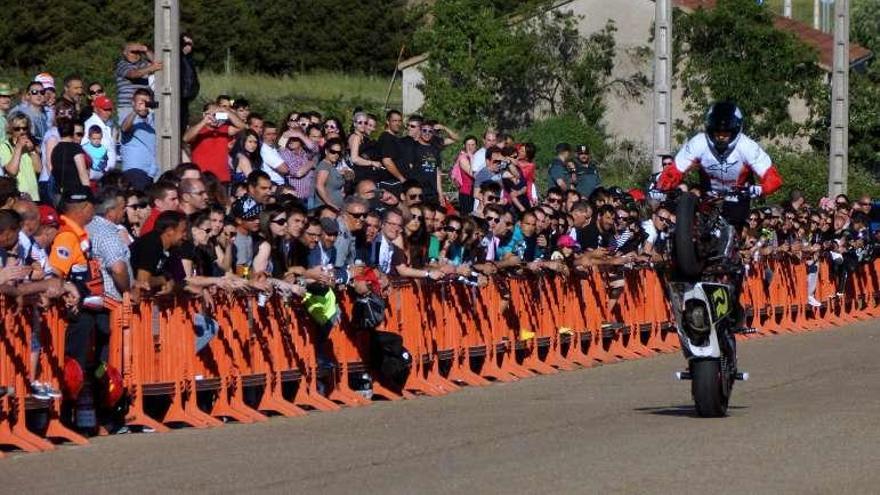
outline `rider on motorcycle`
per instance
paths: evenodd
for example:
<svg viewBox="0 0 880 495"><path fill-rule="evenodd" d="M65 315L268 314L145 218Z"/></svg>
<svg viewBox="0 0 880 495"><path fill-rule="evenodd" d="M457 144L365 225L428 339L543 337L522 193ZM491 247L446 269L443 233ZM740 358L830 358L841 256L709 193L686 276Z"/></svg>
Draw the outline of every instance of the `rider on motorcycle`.
<svg viewBox="0 0 880 495"><path fill-rule="evenodd" d="M768 155L755 141L742 133L743 117L741 110L733 102L719 102L712 105L707 113L705 131L691 138L677 154L673 163L664 167L657 181L657 188L662 191L668 191L678 186L689 171L696 168L700 172L702 190L718 193L725 197L724 216L734 226L744 225L749 212L748 198L741 200L728 193L735 189L746 189L751 198L770 195L782 186L782 179L777 169ZM760 178L760 184L750 184L752 172Z"/></svg>

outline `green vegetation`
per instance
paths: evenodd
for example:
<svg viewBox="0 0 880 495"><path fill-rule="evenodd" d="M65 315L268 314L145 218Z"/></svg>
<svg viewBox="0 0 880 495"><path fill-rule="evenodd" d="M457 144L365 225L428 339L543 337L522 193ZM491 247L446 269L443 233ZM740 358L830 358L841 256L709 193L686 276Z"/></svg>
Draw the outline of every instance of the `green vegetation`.
<svg viewBox="0 0 880 495"><path fill-rule="evenodd" d="M463 127L490 124L506 130L521 128L534 120L536 109L543 109L550 115L572 114L591 127L599 127L605 111L603 97L614 81L611 77L616 44L614 38L615 27L611 21L602 29L585 37L578 34L577 19L570 11L554 11L520 19L511 23L498 21L504 16L492 4L477 0L439 0L433 5L432 22L416 35L417 46L432 54L423 71L424 112L451 124ZM623 85L635 96L647 86L646 77L637 75Z"/></svg>
<svg viewBox="0 0 880 495"><path fill-rule="evenodd" d="M391 77L324 72L276 77L259 74L225 74L206 72L201 75L201 91L196 107L220 94L247 98L251 103L251 107L277 122L284 118L288 111L318 110L325 115L334 115L348 123L354 108L361 107L384 118L383 106ZM400 108L401 87L399 77L395 81L388 104L390 108Z"/></svg>
<svg viewBox="0 0 880 495"><path fill-rule="evenodd" d="M236 71L281 74L321 70L383 74L390 74L393 70L400 50L420 25L424 7L409 8L405 0L286 0L182 0L181 5L181 29L192 34L196 44L195 57L199 66L219 71L231 64ZM30 70L63 61L73 67L84 67L102 63L106 49L117 55L123 41L142 41L152 46L154 2L139 0L55 0L47 11L41 2L6 2L0 12L0 66Z"/></svg>
<svg viewBox="0 0 880 495"><path fill-rule="evenodd" d="M676 78L684 91L684 109L688 117L686 122L677 122L677 129L682 133L700 127L706 110L712 101L735 100L746 115L747 132L754 138L777 138L803 135L810 125L794 121L788 111L791 100L798 98L804 101L810 109L815 110L818 96L823 95L822 70L817 66L818 57L815 51L796 38L793 34L775 29L770 11L756 4L755 0L719 0L714 9L701 9L689 15L677 14L674 19L676 36L674 46Z"/></svg>
<svg viewBox="0 0 880 495"><path fill-rule="evenodd" d="M792 18L811 26L813 25L813 18L814 0L792 0ZM784 4L785 0L766 0L765 4L770 11L775 14L782 15L784 11Z"/></svg>

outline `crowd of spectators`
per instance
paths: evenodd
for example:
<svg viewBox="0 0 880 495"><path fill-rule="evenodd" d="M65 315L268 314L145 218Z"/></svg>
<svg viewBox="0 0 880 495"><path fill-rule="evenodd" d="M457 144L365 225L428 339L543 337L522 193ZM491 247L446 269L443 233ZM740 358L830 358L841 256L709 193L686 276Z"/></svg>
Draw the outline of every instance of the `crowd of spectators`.
<svg viewBox="0 0 880 495"><path fill-rule="evenodd" d="M588 145L559 143L552 162L535 164L536 146L490 129L480 137L460 135L435 120L391 110L381 117L360 110L342 119L303 109L291 110L281 123L267 120L243 98L218 95L182 134L188 161L180 164L158 164L150 76L163 68L144 45L128 43L117 66L117 98L113 102L99 83L87 83L78 74L64 77L60 95L50 74L39 74L20 94L0 82L0 291L11 296L41 295L36 305L61 296L67 306L66 353L88 371L106 357L109 328L105 299L118 300L128 291L135 302L145 295L186 291L210 299L213 290L283 291L301 296L318 286L339 291L372 269L384 276L436 280L445 278L479 284L498 272L566 274L603 266L612 302L622 286L622 270L633 265L667 261L670 229L675 223L674 207L639 190L626 191L603 184ZM742 257L749 262L765 256L795 256L810 263L810 304L815 305L816 262L825 255L835 262L841 291L848 271L870 255L873 238L869 232L871 198L852 201L842 195L811 207L796 193L783 206L755 208L741 232ZM33 395L49 398L59 393L46 383L31 381ZM546 174L548 189L538 187L540 174ZM41 340L35 331L35 356Z"/></svg>

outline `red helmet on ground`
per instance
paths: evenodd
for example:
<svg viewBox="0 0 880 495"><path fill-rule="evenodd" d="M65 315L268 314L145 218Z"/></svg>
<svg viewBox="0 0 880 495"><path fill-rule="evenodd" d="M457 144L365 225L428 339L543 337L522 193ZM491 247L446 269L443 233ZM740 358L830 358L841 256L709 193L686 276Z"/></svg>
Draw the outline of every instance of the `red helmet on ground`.
<svg viewBox="0 0 880 495"><path fill-rule="evenodd" d="M84 374L82 368L76 360L70 357L66 357L64 362L62 382L62 388L65 399L71 400L75 400L78 396L84 384Z"/></svg>
<svg viewBox="0 0 880 495"><path fill-rule="evenodd" d="M122 396L124 391L123 378L119 370L112 366L108 365L104 365L104 372L100 379L102 386L102 404L104 407L111 408L116 405Z"/></svg>

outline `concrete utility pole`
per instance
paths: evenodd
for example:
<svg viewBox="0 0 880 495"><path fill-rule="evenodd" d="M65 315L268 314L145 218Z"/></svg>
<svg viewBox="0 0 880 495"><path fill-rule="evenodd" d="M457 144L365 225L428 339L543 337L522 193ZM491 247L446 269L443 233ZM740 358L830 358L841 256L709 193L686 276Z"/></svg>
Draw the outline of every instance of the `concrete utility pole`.
<svg viewBox="0 0 880 495"><path fill-rule="evenodd" d="M791 18L792 16L792 0L784 0L783 7L783 16L787 18Z"/></svg>
<svg viewBox="0 0 880 495"><path fill-rule="evenodd" d="M813 28L819 31L820 27L821 9L820 0L814 0L813 9Z"/></svg>
<svg viewBox="0 0 880 495"><path fill-rule="evenodd" d="M654 158L652 166L653 172L658 172L662 169L661 156L671 154L672 120L671 100L672 80L672 0L655 0L655 26L654 36L655 40L654 55L654 136L653 144Z"/></svg>
<svg viewBox="0 0 880 495"><path fill-rule="evenodd" d="M179 0L155 0L154 41L154 53L157 59L162 62L164 68L156 73L155 94L159 107L156 111L157 160L163 172L173 168L180 162L181 152L180 107L180 63Z"/></svg>
<svg viewBox="0 0 880 495"><path fill-rule="evenodd" d="M849 0L836 0L834 6L834 43L833 60L830 155L828 192L830 197L847 192L848 170L848 150L849 64Z"/></svg>

